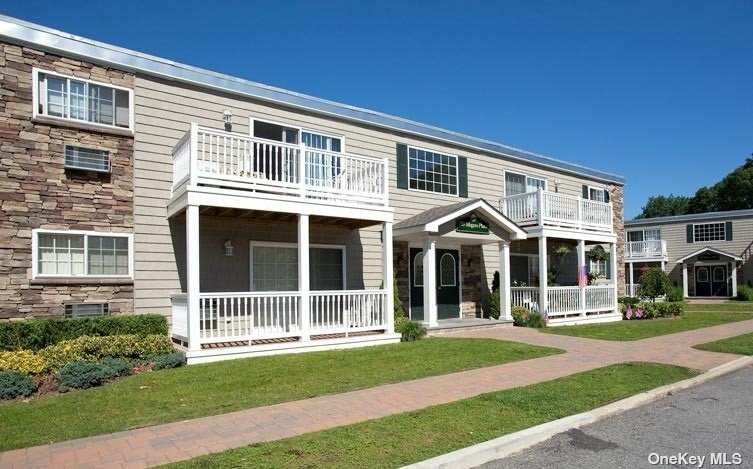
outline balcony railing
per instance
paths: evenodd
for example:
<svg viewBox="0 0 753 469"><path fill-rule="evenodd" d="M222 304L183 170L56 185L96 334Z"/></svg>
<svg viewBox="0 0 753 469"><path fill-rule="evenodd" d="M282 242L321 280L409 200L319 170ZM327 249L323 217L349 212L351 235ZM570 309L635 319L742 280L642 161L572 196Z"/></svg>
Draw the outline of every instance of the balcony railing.
<svg viewBox="0 0 753 469"><path fill-rule="evenodd" d="M305 330L312 335L341 334L347 335L354 332L385 330L387 326L387 318L385 312L387 294L385 290L346 290L342 291L313 291L309 293L309 320L304 324L300 313L301 293L296 291L279 292L199 293L198 331L200 344L240 342L301 337ZM172 295L172 317L173 337L188 342L190 332L186 294Z"/></svg>
<svg viewBox="0 0 753 469"><path fill-rule="evenodd" d="M310 148L302 144L291 144L200 127L193 123L190 130L173 149L173 191L187 183L194 185L200 184L295 196L338 202L388 206L388 164L386 160Z"/></svg>
<svg viewBox="0 0 753 469"><path fill-rule="evenodd" d="M515 222L524 227L554 227L576 229L611 233L613 229L613 211L611 203L599 202L578 197L539 190L540 191L520 194L503 198L501 205L501 212Z"/></svg>
<svg viewBox="0 0 753 469"><path fill-rule="evenodd" d="M666 240L648 240L646 241L639 241L627 242L625 246L625 255L626 259L660 259L668 257Z"/></svg>

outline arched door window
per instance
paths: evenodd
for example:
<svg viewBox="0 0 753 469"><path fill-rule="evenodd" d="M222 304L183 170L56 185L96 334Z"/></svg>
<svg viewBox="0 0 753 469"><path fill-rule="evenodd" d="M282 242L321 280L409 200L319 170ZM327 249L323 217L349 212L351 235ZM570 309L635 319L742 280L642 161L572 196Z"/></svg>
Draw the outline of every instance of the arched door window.
<svg viewBox="0 0 753 469"><path fill-rule="evenodd" d="M448 253L442 255L440 262L440 285L444 287L445 286L456 286L456 264L455 259L453 255Z"/></svg>
<svg viewBox="0 0 753 469"><path fill-rule="evenodd" d="M419 252L414 256L413 263L413 287L423 287L423 252Z"/></svg>

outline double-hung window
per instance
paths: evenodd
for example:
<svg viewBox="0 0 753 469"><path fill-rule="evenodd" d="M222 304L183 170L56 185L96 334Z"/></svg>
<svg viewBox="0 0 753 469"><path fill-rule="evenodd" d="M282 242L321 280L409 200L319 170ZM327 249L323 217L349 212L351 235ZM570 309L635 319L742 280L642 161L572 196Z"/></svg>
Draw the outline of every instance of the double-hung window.
<svg viewBox="0 0 753 469"><path fill-rule="evenodd" d="M610 278L609 271L609 261L605 259L595 260L591 259L589 263L589 272L594 275L604 278Z"/></svg>
<svg viewBox="0 0 753 469"><path fill-rule="evenodd" d="M601 202L607 202L606 190L604 189L589 187L588 190L588 199L591 200Z"/></svg>
<svg viewBox="0 0 753 469"><path fill-rule="evenodd" d="M34 230L34 245L33 259L35 276L72 277L130 277L132 273L132 257L131 236L127 234L122 234L91 232Z"/></svg>
<svg viewBox="0 0 753 469"><path fill-rule="evenodd" d="M133 103L132 90L116 86L34 69L34 117L43 116L78 122L83 122L100 126L133 130L132 113Z"/></svg>
<svg viewBox="0 0 753 469"><path fill-rule="evenodd" d="M450 195L458 195L458 161L456 156L443 154L427 150L411 147L409 147L408 154L409 176L409 189L431 192Z"/></svg>

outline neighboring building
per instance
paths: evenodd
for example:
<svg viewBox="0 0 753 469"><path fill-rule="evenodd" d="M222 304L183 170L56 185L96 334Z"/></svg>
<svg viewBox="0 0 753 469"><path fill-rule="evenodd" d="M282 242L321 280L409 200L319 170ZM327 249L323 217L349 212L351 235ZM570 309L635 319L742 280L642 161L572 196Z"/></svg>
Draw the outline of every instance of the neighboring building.
<svg viewBox="0 0 753 469"><path fill-rule="evenodd" d="M547 311L551 324L619 320L616 299L622 293L623 177L392 116L265 86L90 40L7 17L0 17L2 85L0 186L4 189L0 237L3 279L0 285L0 318L55 316L121 312L158 313L170 316L173 336L187 345L191 362L280 351L365 345L395 341L392 320L393 278L409 316L434 327L444 318L473 318L488 314L488 299L495 270L501 272L502 317L510 319L510 304ZM602 274L591 286L579 285L579 268L597 245L609 254L590 266L591 274Z"/></svg>
<svg viewBox="0 0 753 469"><path fill-rule="evenodd" d="M631 220L625 222L627 237L625 252L627 295L637 295L639 278L644 267L660 267L666 271L674 285L683 288L685 298L700 297L735 297L739 283L750 285L753 280L753 264L750 260L753 241L753 210L739 210Z"/></svg>

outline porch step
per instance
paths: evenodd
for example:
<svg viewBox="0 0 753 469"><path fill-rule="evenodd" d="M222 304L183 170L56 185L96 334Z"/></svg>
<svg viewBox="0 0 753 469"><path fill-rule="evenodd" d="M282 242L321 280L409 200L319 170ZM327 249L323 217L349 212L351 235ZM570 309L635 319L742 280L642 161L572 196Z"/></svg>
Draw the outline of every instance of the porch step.
<svg viewBox="0 0 753 469"><path fill-rule="evenodd" d="M463 331L469 331L492 328L503 327L513 327L513 320L500 320L476 318L471 318L469 319L454 319L438 320L438 326L430 327L428 329L428 335L439 335L445 333Z"/></svg>

